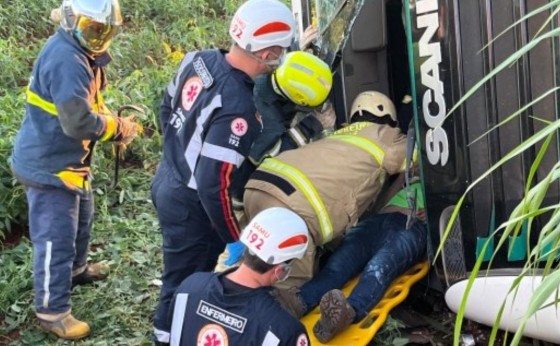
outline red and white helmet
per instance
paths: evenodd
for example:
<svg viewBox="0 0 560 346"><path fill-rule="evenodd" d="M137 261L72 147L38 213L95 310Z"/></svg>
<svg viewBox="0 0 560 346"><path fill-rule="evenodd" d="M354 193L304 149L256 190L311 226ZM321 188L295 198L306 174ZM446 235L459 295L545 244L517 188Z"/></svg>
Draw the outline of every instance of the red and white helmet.
<svg viewBox="0 0 560 346"><path fill-rule="evenodd" d="M274 207L262 211L253 218L250 223L246 226L241 235L240 240L247 248L251 254L255 255L268 264L274 265L282 263L296 258L301 259L304 255L308 246L309 236L308 229L303 219L298 215L292 211L286 208Z"/></svg>
<svg viewBox="0 0 560 346"><path fill-rule="evenodd" d="M241 48L250 52L254 52L274 46L289 47L294 36L296 26L294 17L290 9L284 4L277 0L249 0L239 7L234 16L231 22L229 32L231 37Z"/></svg>

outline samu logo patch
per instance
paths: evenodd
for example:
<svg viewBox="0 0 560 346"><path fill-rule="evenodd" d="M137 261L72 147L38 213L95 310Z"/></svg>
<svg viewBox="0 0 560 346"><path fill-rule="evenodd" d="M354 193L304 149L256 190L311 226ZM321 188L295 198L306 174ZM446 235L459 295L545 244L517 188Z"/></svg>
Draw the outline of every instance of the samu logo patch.
<svg viewBox="0 0 560 346"><path fill-rule="evenodd" d="M183 87L181 96L182 98L182 105L184 110L189 111L200 94L204 87L201 79L197 76L188 79L185 83Z"/></svg>

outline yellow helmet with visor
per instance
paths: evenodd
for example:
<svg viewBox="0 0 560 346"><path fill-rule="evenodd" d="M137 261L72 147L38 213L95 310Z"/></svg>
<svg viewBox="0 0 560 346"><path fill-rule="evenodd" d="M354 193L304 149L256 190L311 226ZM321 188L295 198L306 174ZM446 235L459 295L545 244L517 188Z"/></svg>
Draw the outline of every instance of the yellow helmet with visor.
<svg viewBox="0 0 560 346"><path fill-rule="evenodd" d="M285 55L282 62L272 75L272 82L275 92L285 97L300 106L307 107L318 107L327 99L332 87L332 73L328 65L319 58L309 53L301 51L295 51Z"/></svg>

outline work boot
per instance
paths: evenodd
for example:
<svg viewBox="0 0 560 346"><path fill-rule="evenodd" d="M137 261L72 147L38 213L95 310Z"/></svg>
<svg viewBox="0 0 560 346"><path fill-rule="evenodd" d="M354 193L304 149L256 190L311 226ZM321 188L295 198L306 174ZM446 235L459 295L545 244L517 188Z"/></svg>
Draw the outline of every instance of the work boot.
<svg viewBox="0 0 560 346"><path fill-rule="evenodd" d="M271 295L275 298L278 303L293 316L299 319L304 316L307 312L307 307L303 300L299 294L299 288L295 287L287 289L282 289L276 288L271 291Z"/></svg>
<svg viewBox="0 0 560 346"><path fill-rule="evenodd" d="M313 331L318 340L323 343L326 343L341 331L347 328L353 321L356 314L354 310L347 301L342 291L337 289L335 289L326 293L322 298L320 304L320 310L321 316L319 320L314 326Z"/></svg>
<svg viewBox="0 0 560 346"><path fill-rule="evenodd" d="M81 285L90 284L95 281L99 281L104 279L108 276L109 266L103 263L91 263L87 264L85 270L81 273L72 277L72 289L77 285Z"/></svg>
<svg viewBox="0 0 560 346"><path fill-rule="evenodd" d="M46 331L51 332L63 339L71 340L75 340L83 338L90 334L90 326L85 322L75 319L69 311L67 313L59 314L47 314L37 313L37 317L40 327Z"/></svg>

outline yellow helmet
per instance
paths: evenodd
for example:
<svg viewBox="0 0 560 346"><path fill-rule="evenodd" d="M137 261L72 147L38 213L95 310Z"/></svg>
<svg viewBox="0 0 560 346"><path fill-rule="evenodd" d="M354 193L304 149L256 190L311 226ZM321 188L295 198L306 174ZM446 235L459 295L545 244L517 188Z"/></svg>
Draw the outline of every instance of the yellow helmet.
<svg viewBox="0 0 560 346"><path fill-rule="evenodd" d="M387 96L382 93L374 91L364 91L357 96L353 102L350 114L351 118L351 122L362 121L361 119L368 121L377 118L381 119L387 116L390 118L390 126L396 126L397 122L397 116L395 107L392 101ZM369 117L365 115L369 113Z"/></svg>
<svg viewBox="0 0 560 346"><path fill-rule="evenodd" d="M328 65L319 58L309 53L301 51L297 51L286 54L281 65L274 72L272 78L273 87L276 93L285 97L298 105L306 107L316 107L322 104L327 98L332 87L332 73Z"/></svg>

